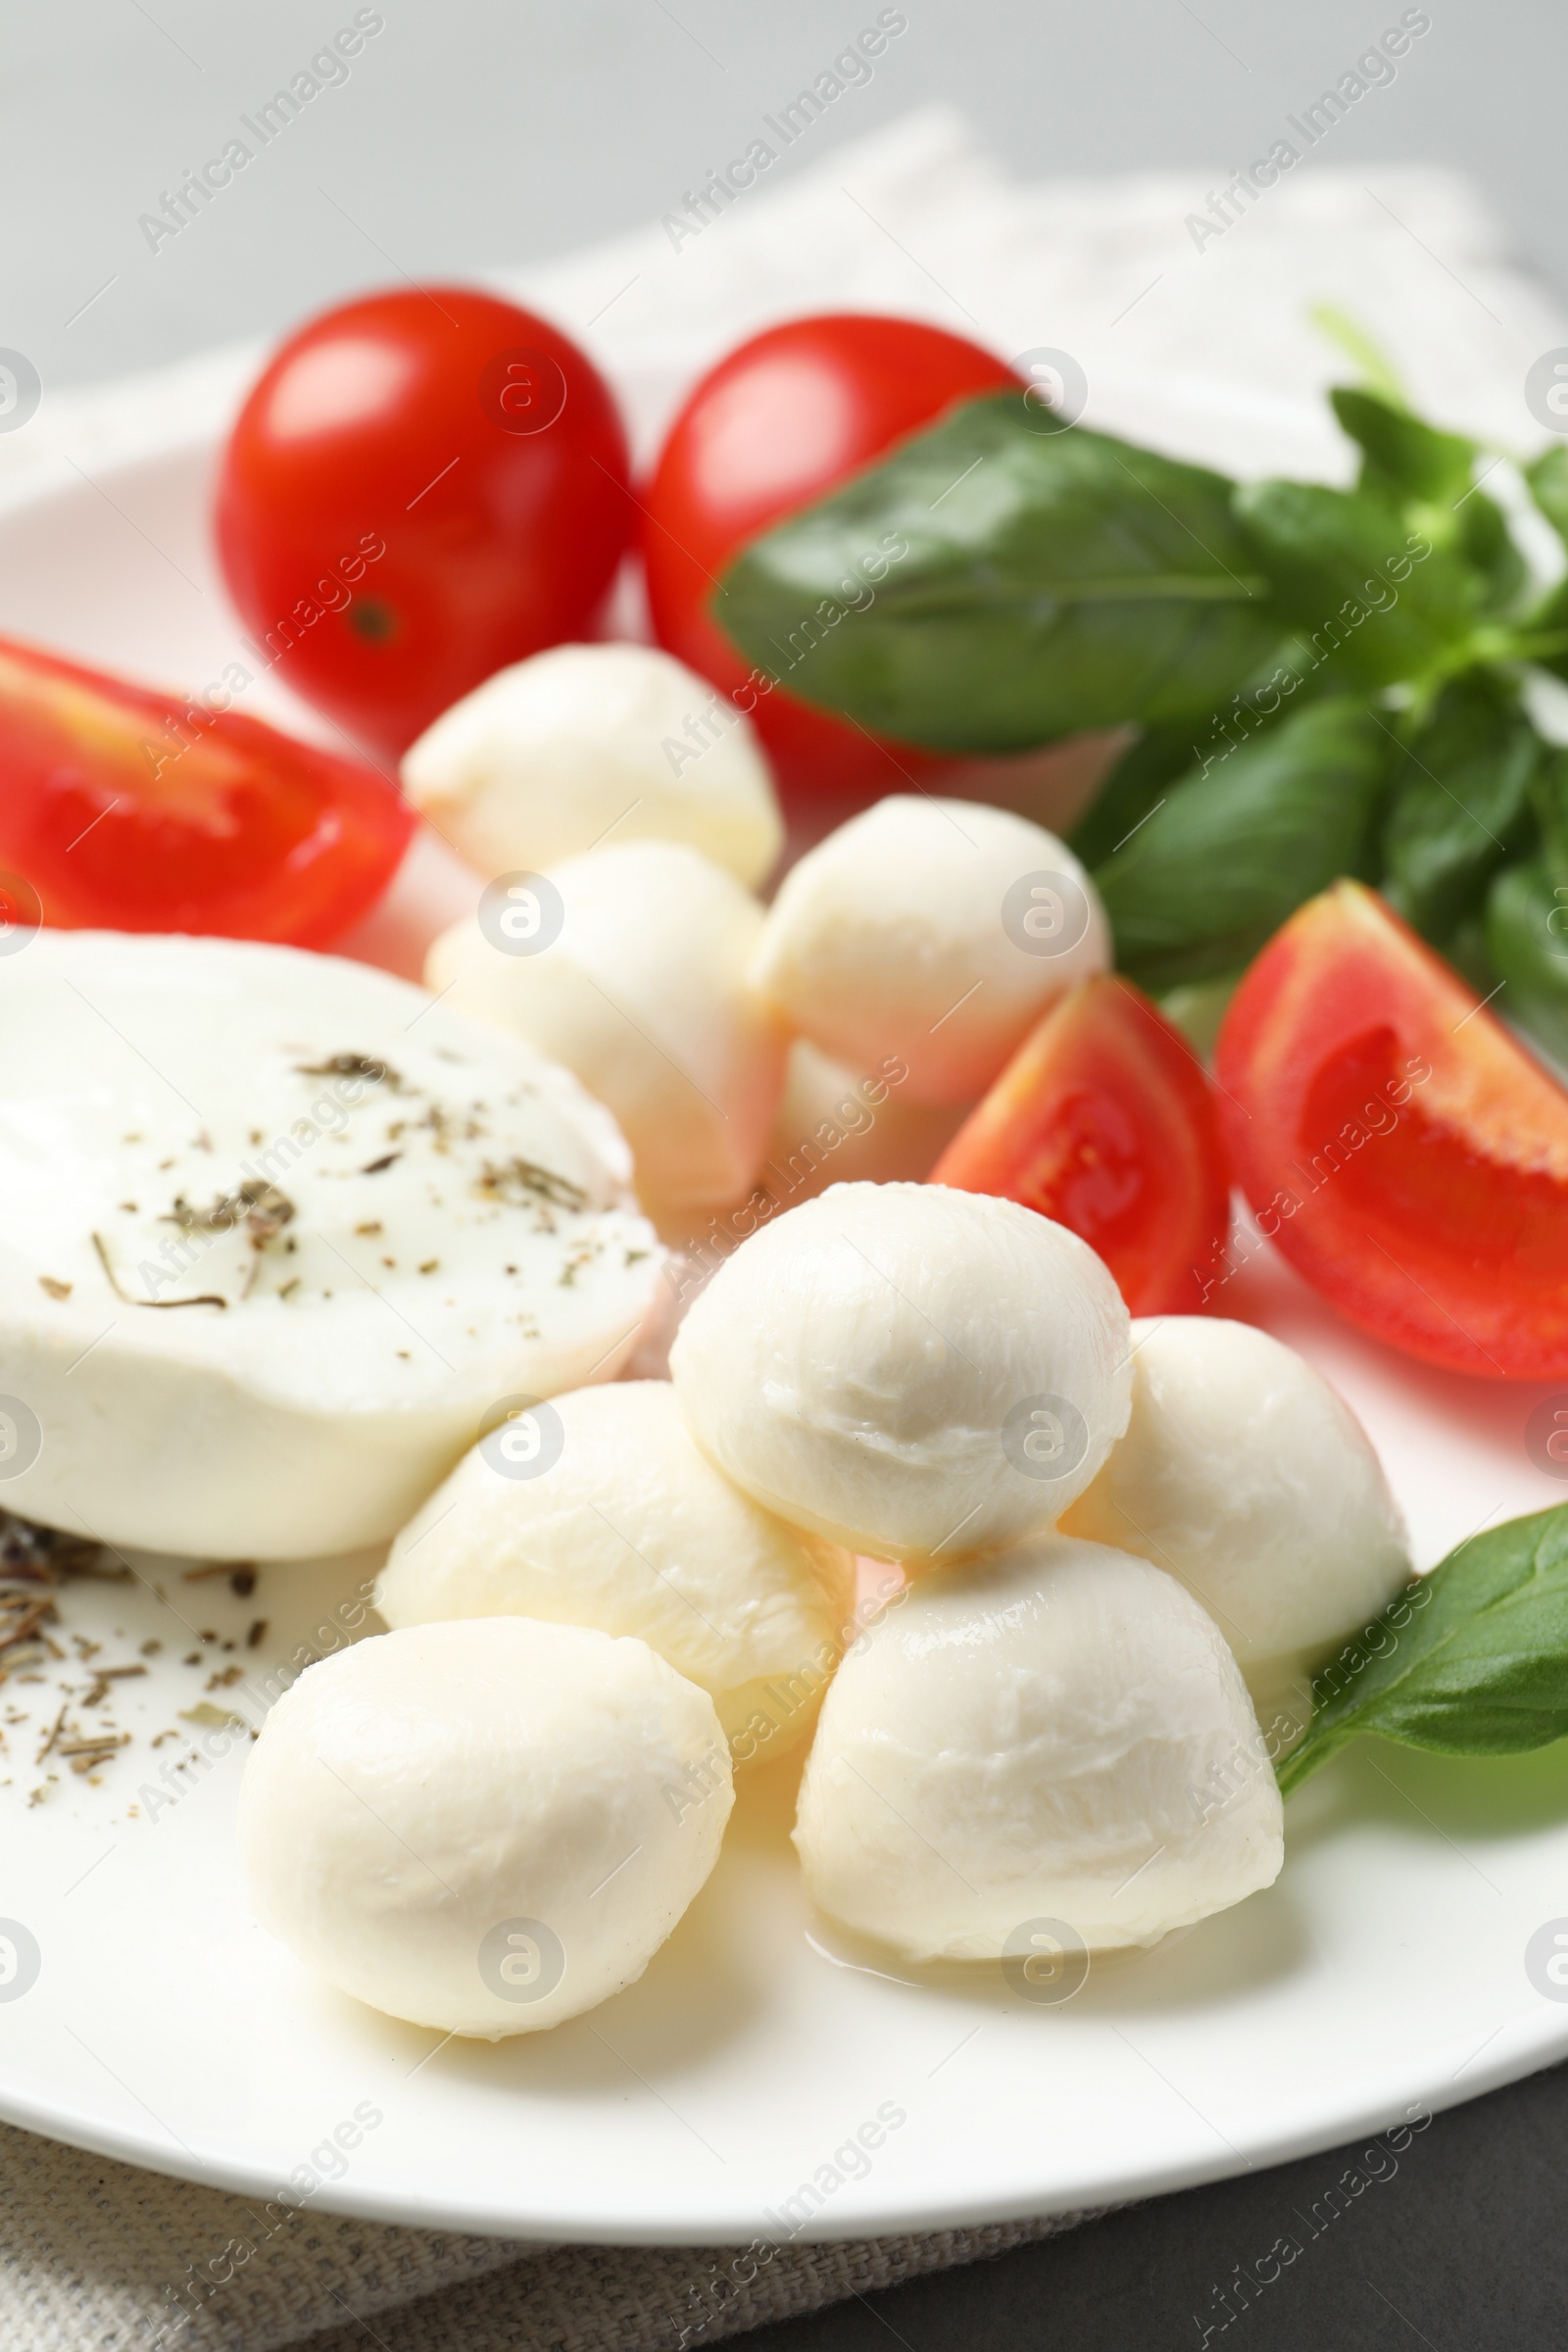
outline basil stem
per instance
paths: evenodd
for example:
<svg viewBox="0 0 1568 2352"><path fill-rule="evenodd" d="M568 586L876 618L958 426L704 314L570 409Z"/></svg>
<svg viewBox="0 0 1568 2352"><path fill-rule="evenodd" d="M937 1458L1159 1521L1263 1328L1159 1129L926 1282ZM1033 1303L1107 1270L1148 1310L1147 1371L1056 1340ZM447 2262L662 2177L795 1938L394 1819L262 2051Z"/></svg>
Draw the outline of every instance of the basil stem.
<svg viewBox="0 0 1568 2352"><path fill-rule="evenodd" d="M1454 1754L1501 1754L1533 1749L1568 1736L1568 1503L1472 1537L1396 1599L1314 1677L1314 1710L1304 1738L1277 1766L1280 1788L1289 1794L1351 1739L1369 1734L1420 1748Z"/></svg>

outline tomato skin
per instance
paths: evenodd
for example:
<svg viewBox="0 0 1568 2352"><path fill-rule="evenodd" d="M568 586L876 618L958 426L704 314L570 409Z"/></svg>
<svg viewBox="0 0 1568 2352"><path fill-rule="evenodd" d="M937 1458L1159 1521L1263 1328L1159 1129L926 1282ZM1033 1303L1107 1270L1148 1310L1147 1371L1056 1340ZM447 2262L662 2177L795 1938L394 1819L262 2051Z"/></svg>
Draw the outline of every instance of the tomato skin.
<svg viewBox="0 0 1568 2352"><path fill-rule="evenodd" d="M50 925L214 934L318 947L339 938L376 902L398 866L417 820L395 787L369 767L295 741L254 716L188 704L0 638L0 858L14 920L37 913ZM37 910L23 906L18 880L37 895Z"/></svg>
<svg viewBox="0 0 1568 2352"><path fill-rule="evenodd" d="M937 1162L929 1181L1015 1200L1074 1231L1098 1251L1115 1277L1131 1314L1193 1313L1202 1306L1222 1261L1230 1216L1228 1170L1213 1097L1191 1047L1143 993L1121 978L1102 975L1082 982L1052 1005Z"/></svg>
<svg viewBox="0 0 1568 2352"><path fill-rule="evenodd" d="M826 494L960 401L1020 383L1013 370L970 342L920 322L871 315L828 314L789 321L744 342L698 383L671 427L644 496L644 553L651 616L659 643L738 700L755 719L785 787L810 793L874 795L941 767L932 754L883 740L808 707L780 687L758 695L752 665L724 634L711 609L718 578L738 549L781 518Z"/></svg>
<svg viewBox="0 0 1568 2352"><path fill-rule="evenodd" d="M1307 1282L1375 1338L1432 1363L1485 1378L1531 1380L1568 1375L1568 1095L1479 1002L1473 991L1372 892L1348 880L1301 906L1250 967L1228 1010L1215 1053L1222 1115L1239 1179L1265 1232Z"/></svg>
<svg viewBox="0 0 1568 2352"><path fill-rule="evenodd" d="M320 316L281 345L247 398L224 454L217 494L217 536L227 585L241 614L284 681L362 743L397 755L449 705L506 664L588 631L633 529L625 438L611 393L590 362L563 333L532 314L475 290L439 286L376 294ZM553 421L533 425L560 399Z"/></svg>

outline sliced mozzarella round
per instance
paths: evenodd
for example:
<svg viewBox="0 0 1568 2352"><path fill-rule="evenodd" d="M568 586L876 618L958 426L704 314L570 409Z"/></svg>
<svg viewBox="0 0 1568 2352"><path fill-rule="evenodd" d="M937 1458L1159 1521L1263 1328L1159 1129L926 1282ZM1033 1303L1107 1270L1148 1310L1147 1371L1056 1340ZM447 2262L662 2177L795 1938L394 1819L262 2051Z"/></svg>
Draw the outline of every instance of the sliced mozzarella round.
<svg viewBox="0 0 1568 2352"><path fill-rule="evenodd" d="M370 2007L434 2030L495 2038L548 2028L596 2005L640 1977L710 1873L733 1799L729 1761L710 1700L641 1642L575 1627L510 1618L420 1626L365 1641L310 1668L273 1707L246 1766L238 1815L242 1855L257 1916L306 1965Z"/></svg>
<svg viewBox="0 0 1568 2352"><path fill-rule="evenodd" d="M520 924L508 929L511 911L488 892L475 918L445 933L430 950L425 978L455 1008L527 1039L570 1070L614 1113L633 1151L639 1192L663 1207L728 1201L746 1189L761 1159L783 1084L787 1040L777 1012L747 983L746 968L762 922L761 906L731 876L697 851L671 841L611 844L531 879Z"/></svg>
<svg viewBox="0 0 1568 2352"><path fill-rule="evenodd" d="M912 1960L1002 1958L1027 1998L1070 1992L1073 1961L1094 1950L1150 1943L1272 1883L1283 1862L1282 1804L1240 1670L1211 1620L1174 1579L1119 1550L1050 1535L988 1561L920 1578L849 1653L826 1698L804 1780L795 1838L811 1896L829 1914Z"/></svg>
<svg viewBox="0 0 1568 2352"><path fill-rule="evenodd" d="M1295 1659L1314 1661L1363 1628L1412 1576L1404 1525L1370 1442L1341 1396L1293 1349L1255 1327L1218 1318L1174 1316L1134 1323L1132 1409L1127 1433L1063 1522L1064 1530L1141 1554L1181 1579L1214 1617L1247 1674L1260 1689L1288 1682Z"/></svg>
<svg viewBox="0 0 1568 2352"><path fill-rule="evenodd" d="M841 1652L855 1603L855 1565L849 1554L765 1511L716 1471L689 1437L668 1382L643 1381L583 1390L555 1397L549 1446L525 1441L509 1453L503 1429L471 1452L396 1540L376 1591L376 1607L392 1627L448 1619L516 1615L638 1636L711 1695L736 1763L777 1755L806 1734Z"/></svg>
<svg viewBox="0 0 1568 2352"><path fill-rule="evenodd" d="M663 839L688 843L750 885L760 883L776 859L784 835L767 763L750 720L708 681L660 649L632 642L559 645L500 671L445 711L405 754L400 774L409 797L484 875L549 867L591 849L613 828L615 840Z"/></svg>
<svg viewBox="0 0 1568 2352"><path fill-rule="evenodd" d="M1126 1424L1130 1384L1127 1312L1104 1263L1074 1234L1012 1201L922 1184L840 1184L763 1227L726 1260L692 1306L671 1348L671 1371L688 1427L714 1463L769 1509L858 1553L949 1562L1053 1522L1092 1478Z"/></svg>
<svg viewBox="0 0 1568 2352"><path fill-rule="evenodd" d="M841 827L805 856L787 875L769 911L752 970L756 982L781 1005L796 1028L829 1056L861 1070L892 1056L906 1064L906 1100L930 1104L972 1102L985 1092L1045 1006L1067 987L1110 963L1110 931L1094 885L1066 846L1029 819L983 804L891 795Z"/></svg>
<svg viewBox="0 0 1568 2352"><path fill-rule="evenodd" d="M612 1119L570 1077L523 1045L465 1021L413 986L347 960L249 942L43 930L0 968L0 1496L25 1515L145 1549L214 1556L310 1557L389 1539L506 1401L611 1376L631 1348L660 1281L660 1251L628 1190L629 1156Z"/></svg>

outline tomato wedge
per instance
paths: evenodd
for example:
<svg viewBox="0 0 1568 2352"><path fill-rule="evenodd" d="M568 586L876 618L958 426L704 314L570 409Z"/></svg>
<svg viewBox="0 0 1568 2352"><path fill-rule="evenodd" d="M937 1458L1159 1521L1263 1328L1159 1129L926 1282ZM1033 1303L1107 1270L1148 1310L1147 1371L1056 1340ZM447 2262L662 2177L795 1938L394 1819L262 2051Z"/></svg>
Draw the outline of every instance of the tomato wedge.
<svg viewBox="0 0 1568 2352"><path fill-rule="evenodd" d="M1356 1324L1392 1345L1433 1363L1488 1378L1536 1379L1568 1375L1568 1097L1457 975L1369 890L1348 880L1302 906L1247 971L1217 1041L1216 1069L1232 1160L1263 1230L1307 1281Z"/></svg>
<svg viewBox="0 0 1568 2352"><path fill-rule="evenodd" d="M150 691L9 640L0 639L0 869L9 921L138 931L185 931L319 947L335 940L377 901L403 857L416 819L394 786L368 766L300 743L253 716Z"/></svg>
<svg viewBox="0 0 1568 2352"><path fill-rule="evenodd" d="M1209 1086L1191 1047L1141 992L1123 979L1102 975L1081 983L1052 1005L937 1162L929 1181L1015 1200L1068 1227L1091 1245L1109 1267L1133 1315L1195 1312L1203 1303L1229 1231L1229 1186L1220 1130Z"/></svg>

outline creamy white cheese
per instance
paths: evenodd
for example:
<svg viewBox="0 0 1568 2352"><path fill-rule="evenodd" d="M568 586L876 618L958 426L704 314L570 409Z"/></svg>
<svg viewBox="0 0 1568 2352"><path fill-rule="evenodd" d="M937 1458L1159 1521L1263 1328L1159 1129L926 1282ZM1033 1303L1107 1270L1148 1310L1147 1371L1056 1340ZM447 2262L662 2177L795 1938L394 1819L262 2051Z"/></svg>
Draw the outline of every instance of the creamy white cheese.
<svg viewBox="0 0 1568 2352"><path fill-rule="evenodd" d="M558 1396L552 1446L510 1463L493 1439L470 1452L396 1540L376 1589L376 1607L389 1626L514 1615L639 1637L712 1698L736 1763L776 1756L805 1737L839 1656L856 1598L852 1557L765 1511L712 1467L685 1430L669 1382L622 1381Z"/></svg>
<svg viewBox="0 0 1568 2352"><path fill-rule="evenodd" d="M611 1115L523 1042L470 1025L410 984L344 960L248 942L42 931L0 971L0 1503L114 1543L180 1553L291 1557L387 1540L507 1402L611 1376L631 1348L660 1277L658 1245L628 1190L629 1155Z"/></svg>
<svg viewBox="0 0 1568 2352"><path fill-rule="evenodd" d="M240 1799L239 1841L258 1916L307 1965L361 2001L436 2031L493 2037L553 2028L637 1980L712 1870L733 1799L731 1768L710 1699L640 1641L570 1626L509 1618L417 1626L357 1643L309 1669L272 1709L248 1763Z"/></svg>
<svg viewBox="0 0 1568 2352"><path fill-rule="evenodd" d="M942 1565L1011 1542L1054 1521L1089 1483L1127 1425L1130 1388L1127 1310L1103 1262L1072 1232L1013 1201L922 1184L841 1183L760 1228L728 1257L690 1309L670 1351L671 1376L688 1429L712 1461L767 1510L857 1553Z"/></svg>
<svg viewBox="0 0 1568 2352"><path fill-rule="evenodd" d="M1222 1318L1170 1316L1134 1322L1130 1426L1097 1477L1062 1519L1063 1530L1142 1555L1181 1580L1213 1616L1258 1698L1315 1665L1378 1614L1413 1574L1403 1521L1370 1441L1338 1392L1294 1350L1262 1330Z"/></svg>
<svg viewBox="0 0 1568 2352"><path fill-rule="evenodd" d="M444 711L404 756L401 772L407 794L486 877L513 868L545 868L590 850L612 834L617 842L656 839L688 843L754 887L776 860L784 834L765 757L750 721L707 681L658 647L617 642L556 646L502 670Z"/></svg>
<svg viewBox="0 0 1568 2352"><path fill-rule="evenodd" d="M1048 1004L1074 984L1110 964L1110 929L1094 884L1065 845L1033 821L1005 809L956 800L891 795L851 819L806 854L785 877L766 918L751 967L751 978L823 1054L855 1069L871 1069L892 1056L906 1065L900 1101L930 1105L971 1102L983 1095Z"/></svg>
<svg viewBox="0 0 1568 2352"><path fill-rule="evenodd" d="M743 1193L757 1174L783 1087L788 1038L776 1011L744 977L763 920L761 906L721 867L686 844L667 841L612 842L554 868L538 885L560 914L555 934L519 944L486 910L436 939L427 957L425 979L461 1011L521 1037L570 1069L614 1113L635 1156L637 1186L644 1200L674 1208L729 1201Z"/></svg>
<svg viewBox="0 0 1568 2352"><path fill-rule="evenodd" d="M795 1838L811 1896L831 1915L913 1960L1003 1958L1024 1998L1059 1998L1073 1984L1050 1981L1051 1958L1152 1941L1272 1884L1283 1860L1282 1800L1242 1678L1214 1623L1174 1579L1118 1549L1049 1534L985 1561L922 1576L848 1654L826 1697L801 1793Z"/></svg>

